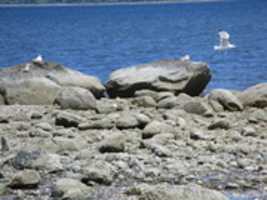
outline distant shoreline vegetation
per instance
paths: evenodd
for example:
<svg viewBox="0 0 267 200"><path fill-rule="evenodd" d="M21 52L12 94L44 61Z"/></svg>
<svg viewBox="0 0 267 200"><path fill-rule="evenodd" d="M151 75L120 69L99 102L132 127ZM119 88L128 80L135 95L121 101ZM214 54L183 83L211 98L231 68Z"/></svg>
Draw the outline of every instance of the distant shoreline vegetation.
<svg viewBox="0 0 267 200"><path fill-rule="evenodd" d="M159 3L163 2L170 3L178 3L197 2L201 2L220 1L224 1L222 0L0 0L0 5L55 5L64 5L69 4L73 5L86 4L98 4L105 3L103 4L124 3Z"/></svg>

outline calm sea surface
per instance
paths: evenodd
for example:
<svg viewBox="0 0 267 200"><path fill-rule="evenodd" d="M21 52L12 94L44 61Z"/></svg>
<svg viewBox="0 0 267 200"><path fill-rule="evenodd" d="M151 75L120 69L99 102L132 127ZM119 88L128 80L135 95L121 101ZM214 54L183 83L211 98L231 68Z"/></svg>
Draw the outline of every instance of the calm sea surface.
<svg viewBox="0 0 267 200"><path fill-rule="evenodd" d="M111 71L123 67L168 58L178 58L186 54L190 54L193 60L201 60L209 63L213 72L213 79L208 89L220 87L234 89L243 89L254 84L267 81L267 0L236 0L222 2L177 4L145 5L84 6L42 7L14 7L10 8L0 7L0 66L4 67L25 62L39 54L43 54L46 59L55 61L86 73L98 76L102 81L106 81ZM212 47L218 43L217 31L224 29L230 33L234 44L238 47L225 52L215 52Z"/></svg>

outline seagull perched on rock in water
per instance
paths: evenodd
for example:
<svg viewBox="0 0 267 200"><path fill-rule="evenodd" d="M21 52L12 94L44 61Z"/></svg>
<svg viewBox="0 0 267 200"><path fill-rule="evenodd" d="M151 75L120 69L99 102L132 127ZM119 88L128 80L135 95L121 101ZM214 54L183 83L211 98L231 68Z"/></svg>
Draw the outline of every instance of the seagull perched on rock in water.
<svg viewBox="0 0 267 200"><path fill-rule="evenodd" d="M217 46L214 46L214 50L225 50L235 48L235 45L230 43L230 34L228 32L224 31L221 31L217 34L219 34L220 42L221 43Z"/></svg>
<svg viewBox="0 0 267 200"><path fill-rule="evenodd" d="M42 56L42 55L39 54L37 57L32 60L33 63L38 64L44 64L44 60Z"/></svg>

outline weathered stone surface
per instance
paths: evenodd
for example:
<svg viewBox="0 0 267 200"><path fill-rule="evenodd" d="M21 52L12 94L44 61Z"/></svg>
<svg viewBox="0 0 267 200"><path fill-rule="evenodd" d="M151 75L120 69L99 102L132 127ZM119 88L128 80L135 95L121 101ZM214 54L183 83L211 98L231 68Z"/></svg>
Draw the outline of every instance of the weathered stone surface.
<svg viewBox="0 0 267 200"><path fill-rule="evenodd" d="M41 64L37 63L29 62L29 63L18 65L12 67L2 68L0 71L0 94L4 97L5 103L10 104L37 105L52 105L58 92L61 87L71 86L76 87L80 87L85 88L93 92L95 96L101 96L105 90L104 86L100 82L97 78L87 75L81 73L67 68L61 65L52 63L47 63L45 62Z"/></svg>
<svg viewBox="0 0 267 200"><path fill-rule="evenodd" d="M41 153L42 152L35 150L37 151L28 151L24 150L26 151L18 151L14 158L13 157L12 163L13 167L17 169L28 169L32 168L34 161L38 159L40 157Z"/></svg>
<svg viewBox="0 0 267 200"><path fill-rule="evenodd" d="M174 130L174 128L170 125L163 122L155 121L153 121L147 125L143 131L143 138L150 138L154 136L155 135L162 133L172 133Z"/></svg>
<svg viewBox="0 0 267 200"><path fill-rule="evenodd" d="M231 126L229 122L230 121L228 121L224 119L217 119L219 120L214 120L208 127L208 129L212 130L217 129L223 129L228 130Z"/></svg>
<svg viewBox="0 0 267 200"><path fill-rule="evenodd" d="M110 129L114 127L115 125L113 121L111 119L107 118L103 118L103 119L87 122L86 122L79 124L79 128L80 130L97 129Z"/></svg>
<svg viewBox="0 0 267 200"><path fill-rule="evenodd" d="M84 120L82 117L81 117L77 115L71 113L65 112L61 112L57 114L56 118L55 123L57 126L72 127L78 127L79 124L85 121Z"/></svg>
<svg viewBox="0 0 267 200"><path fill-rule="evenodd" d="M116 122L116 124L117 128L122 129L126 129L139 127L140 125L140 124L135 115L129 112L124 112L126 113L122 113Z"/></svg>
<svg viewBox="0 0 267 200"><path fill-rule="evenodd" d="M211 78L211 75L208 67L206 63L181 61L179 60L168 60L166 61L162 61L126 68L118 70L112 73L108 82L106 86L108 91L109 95L113 97L120 96L125 97L129 97L133 96L136 91L145 89L157 91L170 91L177 94L182 92L186 93L190 95L199 95L203 90L206 86Z"/></svg>
<svg viewBox="0 0 267 200"><path fill-rule="evenodd" d="M137 97L133 99L132 103L140 107L154 107L156 106L156 102L152 97L148 96L140 96L142 97Z"/></svg>
<svg viewBox="0 0 267 200"><path fill-rule="evenodd" d="M176 106L177 104L178 106L178 102L177 97L173 97L175 96L171 97L165 98L159 101L158 103L158 107L161 108L170 109Z"/></svg>
<svg viewBox="0 0 267 200"><path fill-rule="evenodd" d="M219 103L223 106L225 110L234 111L239 111L243 109L243 106L239 99L234 95L231 91L223 89L216 89L212 91L211 91L209 95L208 96L209 100L217 101Z"/></svg>
<svg viewBox="0 0 267 200"><path fill-rule="evenodd" d="M199 99L195 99L185 104L183 108L184 108L185 111L189 113L201 115L209 117L212 116L212 110L207 103Z"/></svg>
<svg viewBox="0 0 267 200"><path fill-rule="evenodd" d="M84 184L77 180L69 178L62 178L58 180L57 180L55 184L54 185L52 197L55 198L65 199L72 200L85 200L89 198L92 192L92 190Z"/></svg>
<svg viewBox="0 0 267 200"><path fill-rule="evenodd" d="M126 151L125 150L125 136L123 134L119 133L115 133L115 134L110 136L100 143L99 150L102 153L122 152Z"/></svg>
<svg viewBox="0 0 267 200"><path fill-rule="evenodd" d="M146 188L142 191L141 189L141 194L138 200L181 200L197 200L195 199L202 200L228 200L228 198L221 193L214 190L212 190L206 189L196 185L176 186L172 186L162 185L164 186L160 186L148 187Z"/></svg>
<svg viewBox="0 0 267 200"><path fill-rule="evenodd" d="M39 183L41 178L38 172L37 172L33 170L26 170L16 173L9 184L9 187L19 189L24 189L35 188L37 187Z"/></svg>
<svg viewBox="0 0 267 200"><path fill-rule="evenodd" d="M3 95L6 103L10 105L14 104L29 105L52 105L60 88L61 87L52 81L44 77L33 77L35 78L23 79L17 79L10 81L3 82L5 81L3 80L0 81L0 87L3 87L5 91ZM0 78L1 76L1 71L0 73Z"/></svg>
<svg viewBox="0 0 267 200"><path fill-rule="evenodd" d="M55 69L47 74L47 77L55 82L60 85L66 87L66 86L75 87L79 87L84 88L91 91L96 97L102 96L104 91L105 91L105 88L99 80L95 77L88 75L82 74L81 72L66 68L61 65L54 67Z"/></svg>
<svg viewBox="0 0 267 200"><path fill-rule="evenodd" d="M83 88L75 87L68 87L61 89L57 96L54 103L59 105L62 109L70 109L81 110L96 109L96 100L95 98L89 90Z"/></svg>
<svg viewBox="0 0 267 200"><path fill-rule="evenodd" d="M113 179L114 170L112 165L106 162L100 161L96 161L98 162L93 163L89 166L85 168L84 173L82 180L85 183L90 184L90 182L95 182L99 184L108 185L109 185L112 183Z"/></svg>
<svg viewBox="0 0 267 200"><path fill-rule="evenodd" d="M251 87L243 91L239 96L240 99L244 106L249 106L262 108L267 107L267 83L262 83Z"/></svg>

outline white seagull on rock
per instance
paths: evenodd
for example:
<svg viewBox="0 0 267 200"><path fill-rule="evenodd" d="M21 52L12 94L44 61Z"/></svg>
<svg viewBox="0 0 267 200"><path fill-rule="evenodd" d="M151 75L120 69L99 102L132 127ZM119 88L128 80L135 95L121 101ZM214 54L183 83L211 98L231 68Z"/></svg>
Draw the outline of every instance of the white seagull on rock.
<svg viewBox="0 0 267 200"><path fill-rule="evenodd" d="M190 55L186 54L188 55L186 55L180 58L181 61L190 61L191 59Z"/></svg>
<svg viewBox="0 0 267 200"><path fill-rule="evenodd" d="M33 63L38 64L44 64L44 60L42 56L42 55L39 54L37 57L32 60Z"/></svg>
<svg viewBox="0 0 267 200"><path fill-rule="evenodd" d="M27 63L24 68L23 71L24 72L29 72L31 65L30 63Z"/></svg>
<svg viewBox="0 0 267 200"><path fill-rule="evenodd" d="M214 50L224 50L231 49L236 47L235 45L230 43L230 34L228 32L224 31L221 31L217 34L219 34L220 42L221 43L217 46L218 45L214 46Z"/></svg>

